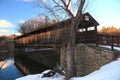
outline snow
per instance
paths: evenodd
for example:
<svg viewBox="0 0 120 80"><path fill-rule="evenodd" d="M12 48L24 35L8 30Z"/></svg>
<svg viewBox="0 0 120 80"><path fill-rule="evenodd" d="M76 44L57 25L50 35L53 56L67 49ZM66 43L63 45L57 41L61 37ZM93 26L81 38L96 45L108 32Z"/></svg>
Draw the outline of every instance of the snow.
<svg viewBox="0 0 120 80"><path fill-rule="evenodd" d="M57 72L54 76L50 77L46 77L42 78L43 74L44 74L50 71L51 70L47 70L43 72L44 73L32 75L28 75L24 77L16 79L17 80L64 80L64 76L63 76L58 73Z"/></svg>
<svg viewBox="0 0 120 80"><path fill-rule="evenodd" d="M70 79L73 80L120 80L120 68L119 70L120 66L120 58L115 61L112 61L112 62L103 66L98 70L95 71L90 74L87 75L83 77L74 77ZM30 75L25 76L17 79L15 80L64 80L64 76L63 76L58 73L57 72L54 76L50 77L46 77L42 78L43 74L49 71L49 70L46 71L40 74Z"/></svg>
<svg viewBox="0 0 120 80"><path fill-rule="evenodd" d="M105 47L111 49L111 46L106 46L100 45L98 46ZM120 52L120 47L114 47L115 50L119 50Z"/></svg>
<svg viewBox="0 0 120 80"><path fill-rule="evenodd" d="M119 70L120 64L120 59L117 60L112 62L108 64L107 64L100 68L100 70L95 71L92 73L86 76L82 77L77 77L71 79L73 80L120 80L120 75L119 77L120 73L120 68Z"/></svg>

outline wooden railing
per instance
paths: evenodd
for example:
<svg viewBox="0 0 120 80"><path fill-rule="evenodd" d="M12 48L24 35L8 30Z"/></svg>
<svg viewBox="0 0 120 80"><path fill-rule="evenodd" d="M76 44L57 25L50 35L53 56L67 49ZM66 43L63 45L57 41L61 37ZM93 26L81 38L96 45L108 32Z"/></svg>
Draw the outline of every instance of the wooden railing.
<svg viewBox="0 0 120 80"><path fill-rule="evenodd" d="M42 47L46 46L44 47L49 46L49 47L56 46L61 46L66 40L68 36L67 34L69 34L69 30L68 29L70 28L66 27L64 28L60 28L56 29L58 28L51 30L44 30L46 31L42 30L40 31L42 32L37 32L33 34L28 34L30 35L26 34L24 37L24 35L16 38L14 39L15 43L15 47L30 47L34 46L38 47L42 46Z"/></svg>
<svg viewBox="0 0 120 80"><path fill-rule="evenodd" d="M76 41L77 45L79 43L95 43L97 38L97 34L96 31L92 30L91 31L85 32L77 32Z"/></svg>
<svg viewBox="0 0 120 80"><path fill-rule="evenodd" d="M120 47L120 36L106 35L98 35L97 38L97 43L96 44L102 45L106 45L111 46L111 50L114 50L114 47Z"/></svg>
<svg viewBox="0 0 120 80"><path fill-rule="evenodd" d="M120 47L120 36L107 35L99 34L95 34L95 32L93 31L88 31L90 32L85 33L87 32L80 32L82 33L79 32L77 36L76 41L78 43L83 43L87 44L85 43L96 44L97 46L100 45L111 46L111 50L114 50L114 47Z"/></svg>
<svg viewBox="0 0 120 80"><path fill-rule="evenodd" d="M68 28L64 29L60 28L62 29L58 29L50 31L46 31L42 33L37 33L33 35L30 35L21 37L15 38L15 47L34 47L32 46L41 47L39 46L43 47L46 47L59 46L59 47L67 41L67 37L68 37L66 34L70 33L68 32ZM93 30L94 31L82 32L77 32L76 40L76 44L83 43L87 44L85 43L87 43L99 45L106 45L111 46L112 51L113 50L114 46L120 47L120 36L113 36L109 35L95 34L97 33Z"/></svg>
<svg viewBox="0 0 120 80"><path fill-rule="evenodd" d="M32 32L21 36L14 39L15 43L15 47L53 47L58 46L60 47L64 45L65 42L66 44L68 37L69 31L69 27L57 27L57 28L53 26L50 27L41 29L37 31ZM83 43L87 44L85 43L87 43L99 45L106 45L111 46L112 51L114 47L115 46L120 47L120 36L114 36L108 35L96 34L98 33L94 30L88 30L90 31L77 32L76 39L76 44Z"/></svg>

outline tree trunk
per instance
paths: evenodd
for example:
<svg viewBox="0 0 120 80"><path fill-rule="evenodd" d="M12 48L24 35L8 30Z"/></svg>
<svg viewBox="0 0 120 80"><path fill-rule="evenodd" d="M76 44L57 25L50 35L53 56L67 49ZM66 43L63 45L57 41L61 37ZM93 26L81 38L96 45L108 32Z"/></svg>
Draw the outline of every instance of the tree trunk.
<svg viewBox="0 0 120 80"><path fill-rule="evenodd" d="M75 45L76 35L76 22L75 17L72 21L71 26L70 24L70 29L69 38L67 44L66 54L67 58L66 57L67 61L66 59L67 62L67 66L66 77L65 79L67 80L76 75L75 65L74 54Z"/></svg>

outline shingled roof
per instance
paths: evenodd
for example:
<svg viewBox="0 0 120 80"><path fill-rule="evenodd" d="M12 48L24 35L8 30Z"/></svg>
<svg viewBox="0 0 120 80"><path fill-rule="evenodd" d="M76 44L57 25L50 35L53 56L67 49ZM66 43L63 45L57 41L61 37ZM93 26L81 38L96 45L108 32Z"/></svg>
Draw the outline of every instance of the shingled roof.
<svg viewBox="0 0 120 80"><path fill-rule="evenodd" d="M98 26L99 24L89 13L85 13L84 15L83 13L82 20L80 23L79 28L83 28L95 26Z"/></svg>

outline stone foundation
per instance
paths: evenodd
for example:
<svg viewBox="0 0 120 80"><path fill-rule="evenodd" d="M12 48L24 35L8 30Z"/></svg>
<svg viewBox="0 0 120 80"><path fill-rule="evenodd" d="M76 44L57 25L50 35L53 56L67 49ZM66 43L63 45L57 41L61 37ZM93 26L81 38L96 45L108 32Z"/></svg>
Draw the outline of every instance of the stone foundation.
<svg viewBox="0 0 120 80"><path fill-rule="evenodd" d="M83 76L88 74L100 68L101 66L106 64L112 61L114 58L113 52L106 49L101 49L98 47L90 47L84 44L80 44L76 46L74 55L75 59L76 72L77 76ZM66 70L67 67L66 62L66 54L62 54L61 57L61 63L62 67ZM64 51L63 49L62 51Z"/></svg>

